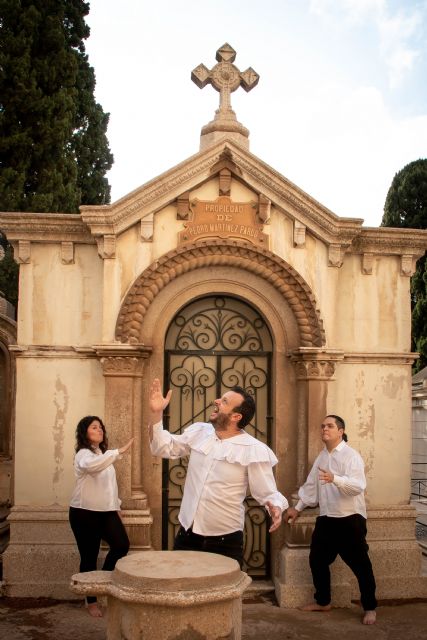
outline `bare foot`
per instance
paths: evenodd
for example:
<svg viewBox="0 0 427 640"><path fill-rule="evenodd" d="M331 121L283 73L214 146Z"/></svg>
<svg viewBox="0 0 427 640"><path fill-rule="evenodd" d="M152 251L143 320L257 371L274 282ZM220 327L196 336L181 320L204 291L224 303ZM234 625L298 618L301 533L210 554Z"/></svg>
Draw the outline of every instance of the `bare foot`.
<svg viewBox="0 0 427 640"><path fill-rule="evenodd" d="M103 617L103 613L99 607L97 602L94 602L87 605L89 615L96 618Z"/></svg>
<svg viewBox="0 0 427 640"><path fill-rule="evenodd" d="M324 612L329 611L331 610L331 606L330 604L326 605L320 605L316 603L312 603L298 608L303 611L316 612Z"/></svg>
<svg viewBox="0 0 427 640"><path fill-rule="evenodd" d="M376 620L376 611L374 610L368 610L367 612L366 610L362 619L362 623L366 625L370 625L375 624Z"/></svg>

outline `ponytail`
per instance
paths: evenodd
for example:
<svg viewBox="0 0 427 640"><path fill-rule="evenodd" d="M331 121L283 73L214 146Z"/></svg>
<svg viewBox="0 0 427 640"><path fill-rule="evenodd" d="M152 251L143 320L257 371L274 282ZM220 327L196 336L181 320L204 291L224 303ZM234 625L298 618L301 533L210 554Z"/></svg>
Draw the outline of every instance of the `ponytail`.
<svg viewBox="0 0 427 640"><path fill-rule="evenodd" d="M342 439L347 443L348 439L346 432L345 434L345 423L344 419L337 415L332 414L328 414L327 418L328 417L334 419L337 425L338 429L342 429L343 431Z"/></svg>

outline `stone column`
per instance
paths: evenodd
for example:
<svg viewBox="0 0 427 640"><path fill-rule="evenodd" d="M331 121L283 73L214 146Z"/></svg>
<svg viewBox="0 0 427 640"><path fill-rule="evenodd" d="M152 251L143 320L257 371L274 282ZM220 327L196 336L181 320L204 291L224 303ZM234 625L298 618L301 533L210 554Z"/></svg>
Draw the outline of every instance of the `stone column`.
<svg viewBox="0 0 427 640"><path fill-rule="evenodd" d="M298 416L297 477L296 481L298 486L305 481L309 468L314 461L321 448L321 441L319 435L319 426L327 411L327 391L328 385L334 378L336 362L344 359L344 352L319 348L302 347L291 354L291 360L294 364L296 371L298 394Z"/></svg>
<svg viewBox="0 0 427 640"><path fill-rule="evenodd" d="M319 426L327 411L327 394L328 386L334 379L336 362L344 359L344 352L320 348L302 347L292 352L291 359L295 367L297 382L297 430L298 434L297 445L297 470L295 482L295 490L303 484L310 468L322 446L319 434ZM285 544L280 553L279 574L275 579L276 596L281 607L297 607L312 599L312 583L308 560L308 550L315 521L317 510L304 513L292 526L286 524ZM341 582L342 594L338 600L341 605L350 601L350 584ZM296 503L297 497L296 490L291 499Z"/></svg>
<svg viewBox="0 0 427 640"><path fill-rule="evenodd" d="M94 347L101 362L105 379L105 419L108 429L109 447L121 447L131 438L135 438L130 454L126 454L116 465L116 470L120 496L122 503L123 519L130 539L131 547L135 549L150 548L150 529L152 522L147 500L142 484L142 466L144 462L142 455L141 428L142 396L142 382L145 359L149 357L151 350L143 345L116 344L100 345Z"/></svg>

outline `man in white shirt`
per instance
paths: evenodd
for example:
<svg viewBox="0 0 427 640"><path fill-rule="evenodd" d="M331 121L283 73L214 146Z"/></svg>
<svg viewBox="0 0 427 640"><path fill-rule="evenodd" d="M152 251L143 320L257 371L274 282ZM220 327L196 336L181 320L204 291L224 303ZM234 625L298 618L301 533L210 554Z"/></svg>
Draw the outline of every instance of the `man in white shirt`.
<svg viewBox="0 0 427 640"><path fill-rule="evenodd" d="M319 505L319 513L312 536L309 559L315 590L315 602L301 608L306 611L329 611L331 607L330 571L329 567L339 554L355 575L359 584L364 615L362 619L363 624L374 624L376 620L376 610L377 603L375 595L376 586L366 542L366 509L364 495L366 484L363 461L360 454L346 444L345 424L343 419L335 415L327 415L321 425L322 440L326 445L316 459L305 483L298 491L299 500L296 506L288 509L286 516L288 522L293 523L305 507L314 507Z"/></svg>
<svg viewBox="0 0 427 640"><path fill-rule="evenodd" d="M281 524L283 511L289 506L286 498L278 492L272 470L278 460L270 448L247 433L242 429L254 418L255 404L252 396L240 387L235 387L216 400L209 423L198 422L188 427L182 434L174 435L163 429L162 420L163 411L170 401L171 391L163 398L159 379L155 379L150 390L151 425L150 430L151 450L154 455L166 458L177 458L190 455L181 507L178 517L181 526L175 539L174 550L204 551L221 554L236 559L242 567L243 559L243 534L245 511L243 504L249 487L252 496L269 511L272 521L269 531L275 531Z"/></svg>

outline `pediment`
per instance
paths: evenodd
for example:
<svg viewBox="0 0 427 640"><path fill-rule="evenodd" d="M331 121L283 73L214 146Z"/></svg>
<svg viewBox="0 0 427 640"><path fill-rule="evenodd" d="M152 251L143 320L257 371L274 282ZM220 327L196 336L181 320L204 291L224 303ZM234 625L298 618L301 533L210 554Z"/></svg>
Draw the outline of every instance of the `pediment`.
<svg viewBox="0 0 427 640"><path fill-rule="evenodd" d="M0 212L0 226L16 249L15 257L20 264L30 262L31 242L61 242L61 259L66 265L73 262L74 243L97 244L100 257L114 258L117 237L132 226L139 225L141 238L148 241L152 238L155 214L169 205L175 204L178 219L184 220L188 214L189 193L218 176L220 196L223 183L236 178L258 197L258 222L262 224L267 220L269 209L273 207L293 223L293 243L295 247L304 247L306 235L310 234L323 242L328 247L328 264L332 267L341 267L345 253L359 254L362 259L362 273L372 274L375 255L398 255L401 259L401 275L410 276L414 271L416 261L427 249L427 230L379 227L375 228L363 227L363 219L339 217L226 134L222 138L114 203L101 206L81 206L81 214Z"/></svg>
<svg viewBox="0 0 427 640"><path fill-rule="evenodd" d="M94 236L117 235L179 199L184 194L195 189L225 170L267 201L283 212L296 223L297 228L303 228L329 245L338 244L345 247L351 244L362 228L363 220L354 218L340 218L235 141L224 136L219 142L201 151L112 204L100 206L84 206L80 208L83 221L87 224Z"/></svg>

